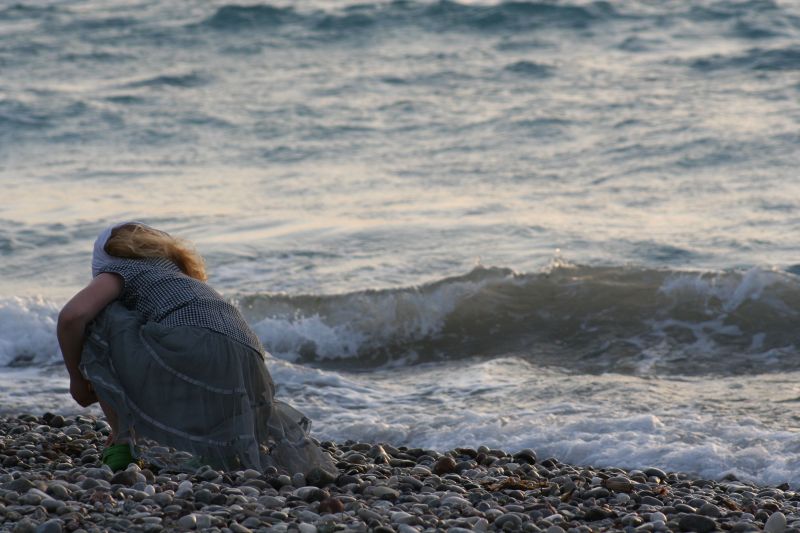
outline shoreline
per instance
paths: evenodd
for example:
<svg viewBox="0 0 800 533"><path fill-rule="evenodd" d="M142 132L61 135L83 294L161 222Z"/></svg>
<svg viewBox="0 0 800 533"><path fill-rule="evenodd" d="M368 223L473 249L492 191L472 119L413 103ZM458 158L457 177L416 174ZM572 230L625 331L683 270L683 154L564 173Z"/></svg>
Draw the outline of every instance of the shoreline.
<svg viewBox="0 0 800 533"><path fill-rule="evenodd" d="M165 471L145 462L114 474L98 460L109 429L100 418L88 415L64 416L47 413L40 417L32 415L0 416L0 531L56 533L60 531L149 531L201 529L211 531L244 533L248 531L367 531L412 533L416 531L545 531L549 533L622 530L629 531L800 531L800 495L785 485L770 487L734 480L713 481L653 468L634 470L569 465L552 458L539 458L533 450L522 450L514 454L481 446L444 452L353 442L322 444L336 458L341 475L335 481L252 471L218 472L205 466L192 473Z"/></svg>

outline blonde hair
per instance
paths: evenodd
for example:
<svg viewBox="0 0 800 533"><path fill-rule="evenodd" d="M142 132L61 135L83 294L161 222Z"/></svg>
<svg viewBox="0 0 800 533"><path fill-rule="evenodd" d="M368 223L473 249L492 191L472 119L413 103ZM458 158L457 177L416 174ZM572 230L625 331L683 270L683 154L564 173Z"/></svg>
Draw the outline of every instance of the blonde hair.
<svg viewBox="0 0 800 533"><path fill-rule="evenodd" d="M152 228L138 224L125 224L114 229L104 247L105 251L112 256L127 258L166 258L176 264L184 274L201 281L207 281L204 260L188 242Z"/></svg>

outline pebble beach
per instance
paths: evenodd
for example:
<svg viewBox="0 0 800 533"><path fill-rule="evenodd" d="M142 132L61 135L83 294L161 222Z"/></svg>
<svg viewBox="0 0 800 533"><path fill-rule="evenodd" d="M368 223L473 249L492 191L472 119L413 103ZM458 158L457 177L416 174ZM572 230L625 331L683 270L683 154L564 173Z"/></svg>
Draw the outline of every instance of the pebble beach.
<svg viewBox="0 0 800 533"><path fill-rule="evenodd" d="M362 531L411 533L418 531L545 531L549 533L603 531L768 531L800 531L800 496L787 485L774 487L760 486L734 479L708 480L655 468L630 470L569 465L552 458L538 457L535 450L523 449L513 454L483 446L440 451L359 442L321 443L336 459L340 474L337 478L250 470L223 473L204 465L192 473L160 468L146 460L114 474L99 458L110 429L104 421L92 416L68 417L46 413L40 417L25 414L0 418L0 531L50 533L62 532L195 530L241 533L249 531L300 532Z"/></svg>

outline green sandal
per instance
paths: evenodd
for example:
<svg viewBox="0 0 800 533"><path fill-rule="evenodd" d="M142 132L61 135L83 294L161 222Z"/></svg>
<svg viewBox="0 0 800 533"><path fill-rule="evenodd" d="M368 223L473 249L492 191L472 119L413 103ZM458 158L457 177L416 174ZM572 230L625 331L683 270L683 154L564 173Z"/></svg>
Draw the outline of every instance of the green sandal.
<svg viewBox="0 0 800 533"><path fill-rule="evenodd" d="M130 463L135 463L136 461L131 452L131 447L129 443L123 443L107 446L103 452L101 458L102 462L107 465L115 472L125 469Z"/></svg>

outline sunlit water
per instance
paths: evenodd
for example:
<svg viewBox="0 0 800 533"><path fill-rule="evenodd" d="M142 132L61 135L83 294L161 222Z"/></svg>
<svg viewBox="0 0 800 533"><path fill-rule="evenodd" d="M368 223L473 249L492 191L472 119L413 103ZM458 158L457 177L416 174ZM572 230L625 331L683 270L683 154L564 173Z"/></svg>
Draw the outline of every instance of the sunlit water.
<svg viewBox="0 0 800 533"><path fill-rule="evenodd" d="M441 448L485 443L511 449L529 446L571 462L637 467L652 465L715 477L730 473L763 482L800 484L797 387L800 287L795 249L800 222L800 106L800 7L794 2L756 0L732 2L341 2L266 3L41 0L0 5L0 365L0 411L72 411L54 333L54 316L68 297L88 281L91 242L113 220L137 218L192 240L207 258L212 284L237 303L272 354L269 364L283 396L311 415L321 438L358 439Z"/></svg>

